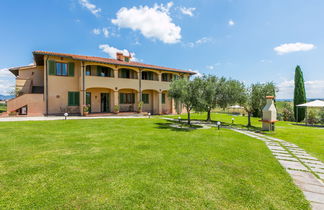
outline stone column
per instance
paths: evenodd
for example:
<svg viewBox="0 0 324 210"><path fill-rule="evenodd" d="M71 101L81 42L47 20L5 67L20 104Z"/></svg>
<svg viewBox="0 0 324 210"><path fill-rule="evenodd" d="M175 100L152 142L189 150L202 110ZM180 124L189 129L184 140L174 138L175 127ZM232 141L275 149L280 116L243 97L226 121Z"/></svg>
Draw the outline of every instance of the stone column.
<svg viewBox="0 0 324 210"><path fill-rule="evenodd" d="M162 79L162 73L158 73L158 81L160 81L161 83Z"/></svg>
<svg viewBox="0 0 324 210"><path fill-rule="evenodd" d="M113 104L114 106L119 105L118 96L119 92L118 94L118 90L114 90L113 93ZM112 107L113 109L114 112L114 107Z"/></svg>
<svg viewBox="0 0 324 210"><path fill-rule="evenodd" d="M158 114L162 114L162 93L160 90L158 93Z"/></svg>
<svg viewBox="0 0 324 210"><path fill-rule="evenodd" d="M118 68L114 69L114 78L117 79L118 77L118 69L116 69Z"/></svg>

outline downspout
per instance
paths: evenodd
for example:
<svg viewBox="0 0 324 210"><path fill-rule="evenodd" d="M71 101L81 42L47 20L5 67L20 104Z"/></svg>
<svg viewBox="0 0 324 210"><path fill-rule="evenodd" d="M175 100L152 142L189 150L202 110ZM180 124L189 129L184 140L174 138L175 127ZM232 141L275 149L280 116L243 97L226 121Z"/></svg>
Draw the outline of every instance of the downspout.
<svg viewBox="0 0 324 210"><path fill-rule="evenodd" d="M86 101L85 92L85 68L84 70L85 65L84 67L84 62L82 62L82 78L83 82L82 80L83 88L82 86L83 98L83 105L86 105L85 99Z"/></svg>
<svg viewBox="0 0 324 210"><path fill-rule="evenodd" d="M139 101L140 103L142 100L142 89L141 85L142 75L142 71L143 70L139 69L139 94L140 92L139 96L140 94Z"/></svg>
<svg viewBox="0 0 324 210"><path fill-rule="evenodd" d="M45 92L46 96L46 116L48 116L48 55L46 58L46 73L45 71L46 75L46 94Z"/></svg>

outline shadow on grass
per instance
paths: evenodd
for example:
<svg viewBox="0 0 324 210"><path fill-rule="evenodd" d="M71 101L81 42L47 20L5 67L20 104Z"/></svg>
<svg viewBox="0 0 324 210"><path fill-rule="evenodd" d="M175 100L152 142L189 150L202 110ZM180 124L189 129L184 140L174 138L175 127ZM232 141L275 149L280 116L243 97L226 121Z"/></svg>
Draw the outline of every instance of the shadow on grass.
<svg viewBox="0 0 324 210"><path fill-rule="evenodd" d="M175 121L169 120L168 119L166 123L155 123L158 127L156 128L161 129L167 129L173 131L178 131L189 132L194 130L197 129L201 128L203 126L193 125L189 126L188 124L184 123L180 123Z"/></svg>

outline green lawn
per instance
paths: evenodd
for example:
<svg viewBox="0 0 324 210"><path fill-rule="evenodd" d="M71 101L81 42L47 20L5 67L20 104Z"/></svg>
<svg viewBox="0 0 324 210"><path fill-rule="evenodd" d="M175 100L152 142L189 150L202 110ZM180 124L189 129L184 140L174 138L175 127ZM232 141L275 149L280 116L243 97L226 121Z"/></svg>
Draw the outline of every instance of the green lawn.
<svg viewBox="0 0 324 210"><path fill-rule="evenodd" d="M169 121L154 119L108 119L29 122L14 122L0 123L0 209L17 208L21 209L94 208L141 208L176 209L180 208L191 209L309 209L308 203L285 171L274 158L263 142L225 129L218 131L214 129L188 131L169 127Z"/></svg>
<svg viewBox="0 0 324 210"><path fill-rule="evenodd" d="M293 122L287 122L281 121L276 124L276 131L267 133L265 134L275 137L291 142L299 146L314 156L323 161L324 161L324 128L310 127L303 126L297 125L293 125ZM232 118L234 118L235 125L242 127L247 125L247 117L239 116L233 116L229 114L212 113L212 120L217 120L225 123L226 124L231 124ZM193 119L206 120L206 113L196 113L191 115ZM260 129L262 125L258 118L252 118L252 124L255 128ZM183 114L181 119L186 119L187 115ZM177 118L179 115L174 115L169 117Z"/></svg>

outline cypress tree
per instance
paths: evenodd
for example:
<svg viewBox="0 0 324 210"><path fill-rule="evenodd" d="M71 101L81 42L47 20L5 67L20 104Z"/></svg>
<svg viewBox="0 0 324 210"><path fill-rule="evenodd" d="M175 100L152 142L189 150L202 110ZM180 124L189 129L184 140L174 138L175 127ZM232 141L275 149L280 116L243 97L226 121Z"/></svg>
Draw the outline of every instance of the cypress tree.
<svg viewBox="0 0 324 210"><path fill-rule="evenodd" d="M306 94L305 90L303 74L301 70L300 66L297 66L295 70L295 79L294 98L294 112L295 118L297 122L302 122L300 121L304 120L306 112L306 108L304 107L298 107L298 114L297 113L297 109L296 105L306 103ZM297 118L298 115L298 119Z"/></svg>

